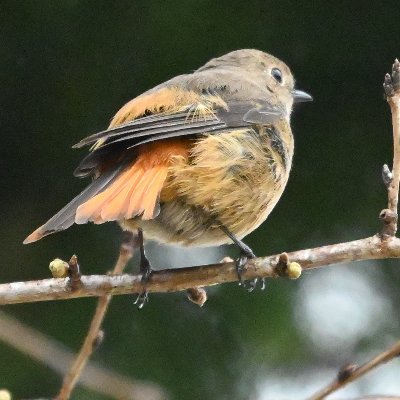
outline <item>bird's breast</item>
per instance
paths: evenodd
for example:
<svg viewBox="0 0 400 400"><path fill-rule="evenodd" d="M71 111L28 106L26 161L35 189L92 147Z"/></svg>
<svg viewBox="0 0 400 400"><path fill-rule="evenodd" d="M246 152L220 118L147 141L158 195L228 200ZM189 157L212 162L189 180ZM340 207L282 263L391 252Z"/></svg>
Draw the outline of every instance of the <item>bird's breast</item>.
<svg viewBox="0 0 400 400"><path fill-rule="evenodd" d="M218 220L239 237L245 236L261 224L272 210L282 193L287 181L291 165L293 150L293 143L291 132L285 132L286 138L277 127L258 127L205 136L194 142L188 158L178 157L172 161L167 182L161 194L161 213L153 222L158 225L153 238L160 240L160 236L166 236L163 241L194 245L215 245L230 242L214 222ZM151 232L153 228L150 223L146 228Z"/></svg>

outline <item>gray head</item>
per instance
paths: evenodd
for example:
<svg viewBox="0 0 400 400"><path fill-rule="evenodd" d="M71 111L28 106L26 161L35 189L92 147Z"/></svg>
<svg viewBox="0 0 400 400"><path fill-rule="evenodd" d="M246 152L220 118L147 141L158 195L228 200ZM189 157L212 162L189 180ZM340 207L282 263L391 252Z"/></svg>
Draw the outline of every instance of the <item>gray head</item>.
<svg viewBox="0 0 400 400"><path fill-rule="evenodd" d="M294 88L295 82L292 74L288 66L283 62L277 58L267 53L253 49L241 49L226 54L220 57L212 59L196 71L202 71L216 68L219 69L244 69L248 75L254 75L255 79L263 85L273 94L279 97L283 103L290 104L299 102L312 101L312 97L308 94Z"/></svg>

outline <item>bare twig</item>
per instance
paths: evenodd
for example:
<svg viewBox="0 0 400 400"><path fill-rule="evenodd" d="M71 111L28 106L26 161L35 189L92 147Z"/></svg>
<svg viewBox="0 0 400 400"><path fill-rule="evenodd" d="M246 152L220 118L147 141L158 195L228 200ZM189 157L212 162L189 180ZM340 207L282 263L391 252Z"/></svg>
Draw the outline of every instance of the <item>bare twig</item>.
<svg viewBox="0 0 400 400"><path fill-rule="evenodd" d="M390 175L386 169L385 175L390 177L390 180L386 179L388 186L388 210L383 210L384 217L389 217L381 234L395 236L397 229L397 215L400 175L400 62L396 59L392 67L392 75L386 74L385 79L383 84L387 100L391 110L393 130L393 144L394 150L393 163L393 167ZM386 212L390 209L390 213Z"/></svg>
<svg viewBox="0 0 400 400"><path fill-rule="evenodd" d="M386 74L383 85L387 100L390 106L392 116L393 134L393 168L391 172L385 164L382 171L383 180L388 190L388 209L381 210L380 217L385 223L380 235L384 243L388 240L393 239L397 231L398 203L400 175L400 62L396 59L392 67L392 75ZM385 351L370 361L359 367L352 365L342 368L339 372L337 377L334 381L311 397L310 400L321 400L330 394L365 374L374 368L400 355L400 341L393 345L389 350Z"/></svg>
<svg viewBox="0 0 400 400"><path fill-rule="evenodd" d="M400 396L386 395L371 395L367 396L364 396L355 398L343 399L344 400L400 400Z"/></svg>
<svg viewBox="0 0 400 400"><path fill-rule="evenodd" d="M90 325L87 335L77 356L68 373L65 375L61 389L56 399L59 400L65 400L69 399L73 389L76 385L89 358L99 342L99 337L103 334L100 329L112 297L110 294L99 298L96 310ZM129 233L125 233L124 239L121 245L118 259L112 273L117 274L121 273L133 255L134 243L133 235ZM74 283L71 287L73 293L82 286L82 283L76 256L73 256L69 264L76 265L75 272L75 281L71 275L70 280Z"/></svg>
<svg viewBox="0 0 400 400"><path fill-rule="evenodd" d="M68 284L68 279L62 278L0 284L0 305L75 298L83 297L140 293L142 289L141 275L124 275L94 275L81 277L82 286L79 290L72 292ZM299 263L303 269L312 269L344 262L391 258L400 258L400 239L395 237L387 237L384 241L379 234L368 238L289 253L288 254L290 261ZM172 292L185 290L195 287L204 287L238 280L235 263L229 262L222 264L217 264L175 269L168 269L153 272L145 288L150 292ZM277 278L279 274L275 268L280 255L256 258L248 261L243 272L243 279L250 280L258 277Z"/></svg>
<svg viewBox="0 0 400 400"><path fill-rule="evenodd" d="M342 374L340 370L338 376L333 382L332 382L324 388L313 395L308 400L321 400L325 398L325 397L364 375L368 372L380 365L387 362L400 355L400 341L394 345L387 350L378 355L374 358L359 367L354 368L346 374Z"/></svg>
<svg viewBox="0 0 400 400"><path fill-rule="evenodd" d="M10 346L27 355L31 358L43 363L60 375L66 374L75 356L71 351L64 346L53 339L24 324L20 321L0 311L0 340ZM120 375L101 366L91 361L86 367L81 375L80 382L86 388L109 397L121 400L161 400L166 398L160 387L154 384L133 380L125 376Z"/></svg>

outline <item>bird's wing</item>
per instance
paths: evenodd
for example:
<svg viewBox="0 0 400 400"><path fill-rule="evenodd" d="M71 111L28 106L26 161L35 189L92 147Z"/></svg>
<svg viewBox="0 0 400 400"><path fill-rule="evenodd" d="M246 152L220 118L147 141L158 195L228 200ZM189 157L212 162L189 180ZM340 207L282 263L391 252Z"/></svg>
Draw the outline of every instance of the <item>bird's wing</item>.
<svg viewBox="0 0 400 400"><path fill-rule="evenodd" d="M116 153L148 143L167 139L183 137L195 137L202 134L214 134L233 129L238 129L257 124L267 125L272 124L283 115L282 109L263 100L241 100L225 101L216 90L209 88L205 95L197 87L196 91L173 88L165 88L137 98L128 103L117 113L108 129L91 135L73 146L78 148L88 145L92 146L92 150L82 161L75 171L76 176L88 176L109 157L114 157Z"/></svg>

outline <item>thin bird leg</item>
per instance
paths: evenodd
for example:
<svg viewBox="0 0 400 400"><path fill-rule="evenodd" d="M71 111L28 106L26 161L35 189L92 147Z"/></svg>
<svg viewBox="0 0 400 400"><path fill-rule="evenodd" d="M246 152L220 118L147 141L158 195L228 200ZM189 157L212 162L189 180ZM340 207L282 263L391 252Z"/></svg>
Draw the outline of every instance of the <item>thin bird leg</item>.
<svg viewBox="0 0 400 400"><path fill-rule="evenodd" d="M240 255L236 262L236 269L239 280L239 285L244 287L250 292L254 290L259 279L257 278L249 282L248 286L244 283L242 276L244 269L244 267L248 259L254 258L256 257L252 249L239 239L224 225L219 223L220 228L233 242L240 250ZM261 290L264 290L265 286L265 281L263 278L261 281L262 283Z"/></svg>
<svg viewBox="0 0 400 400"><path fill-rule="evenodd" d="M148 302L149 298L148 293L146 289L146 284L148 281L152 272L151 264L146 256L144 248L144 243L143 230L139 227L137 231L138 232L138 236L140 255L140 262L139 266L140 268L140 272L142 275L141 281L143 285L143 291L139 294L134 303L137 304L139 309L143 308L146 303Z"/></svg>

